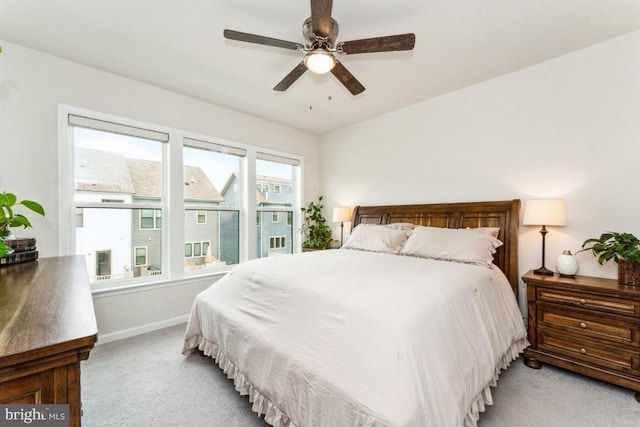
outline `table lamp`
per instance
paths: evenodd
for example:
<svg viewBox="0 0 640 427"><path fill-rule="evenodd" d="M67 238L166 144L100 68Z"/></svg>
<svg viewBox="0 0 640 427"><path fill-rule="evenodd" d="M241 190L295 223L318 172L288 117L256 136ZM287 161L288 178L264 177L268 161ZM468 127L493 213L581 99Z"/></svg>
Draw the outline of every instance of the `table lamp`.
<svg viewBox="0 0 640 427"><path fill-rule="evenodd" d="M542 236L542 264L540 268L534 270L534 274L545 275L553 275L553 272L545 267L545 238L548 231L545 226L562 226L566 225L566 213L563 199L533 199L526 202L523 221L523 225L542 225L540 232Z"/></svg>
<svg viewBox="0 0 640 427"><path fill-rule="evenodd" d="M333 222L340 222L341 229L341 233L340 246L342 246L343 242L343 236L344 222L348 222L351 221L351 208L347 207L334 207L333 210Z"/></svg>

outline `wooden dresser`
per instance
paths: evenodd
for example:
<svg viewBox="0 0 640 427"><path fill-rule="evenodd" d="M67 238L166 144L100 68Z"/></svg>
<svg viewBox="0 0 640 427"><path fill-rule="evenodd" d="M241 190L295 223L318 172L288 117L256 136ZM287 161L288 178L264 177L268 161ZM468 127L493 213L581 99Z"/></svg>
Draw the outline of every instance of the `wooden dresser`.
<svg viewBox="0 0 640 427"><path fill-rule="evenodd" d="M540 361L622 386L636 391L635 397L640 403L640 287L621 286L617 280L580 276L573 278L535 275L530 271L522 277L527 286L528 308L528 336L531 346L524 351L524 364L535 369L540 368Z"/></svg>
<svg viewBox="0 0 640 427"><path fill-rule="evenodd" d="M86 360L97 339L97 327L85 262L81 256L42 258L37 261L0 267L0 404L69 404L69 426L81 426L80 360Z"/></svg>

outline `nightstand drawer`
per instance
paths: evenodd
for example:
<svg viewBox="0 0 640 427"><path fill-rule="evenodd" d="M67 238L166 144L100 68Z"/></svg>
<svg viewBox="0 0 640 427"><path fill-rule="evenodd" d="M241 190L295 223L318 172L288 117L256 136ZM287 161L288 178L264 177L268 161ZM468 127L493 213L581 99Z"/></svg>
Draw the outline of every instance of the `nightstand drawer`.
<svg viewBox="0 0 640 427"><path fill-rule="evenodd" d="M583 362L609 369L633 375L640 375L640 352L620 349L607 346L573 336L562 336L552 332L543 328L539 328L537 338L538 348L550 352Z"/></svg>
<svg viewBox="0 0 640 427"><path fill-rule="evenodd" d="M613 317L604 317L595 315L591 312L578 310L571 310L564 307L546 306L539 306L537 316L540 326L563 330L570 334L577 334L588 338L590 337L627 345L635 347L640 347L640 325Z"/></svg>
<svg viewBox="0 0 640 427"><path fill-rule="evenodd" d="M574 292L569 292L541 287L538 287L536 299L540 301L557 303L594 310L597 310L610 313L626 315L640 318L640 301L627 299L601 296L578 291Z"/></svg>

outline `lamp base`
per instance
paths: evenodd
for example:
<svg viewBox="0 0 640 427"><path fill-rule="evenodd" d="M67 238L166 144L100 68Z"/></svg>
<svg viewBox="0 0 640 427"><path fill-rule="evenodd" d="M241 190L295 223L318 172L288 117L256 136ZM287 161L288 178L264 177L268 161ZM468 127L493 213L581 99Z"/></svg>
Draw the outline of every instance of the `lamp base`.
<svg viewBox="0 0 640 427"><path fill-rule="evenodd" d="M554 272L550 270L543 266L539 268L534 270L533 273L539 275L546 275L550 276L554 275Z"/></svg>

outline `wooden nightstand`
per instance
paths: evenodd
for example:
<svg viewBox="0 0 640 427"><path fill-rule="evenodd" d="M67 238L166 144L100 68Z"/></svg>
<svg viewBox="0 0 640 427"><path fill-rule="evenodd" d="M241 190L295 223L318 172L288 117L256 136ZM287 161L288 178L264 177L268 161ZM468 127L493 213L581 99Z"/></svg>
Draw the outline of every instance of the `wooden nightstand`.
<svg viewBox="0 0 640 427"><path fill-rule="evenodd" d="M640 287L622 286L616 280L582 276L571 278L536 275L531 270L522 277L527 286L528 310L528 338L531 344L524 352L524 364L538 370L543 362L637 391L635 397L640 403Z"/></svg>

